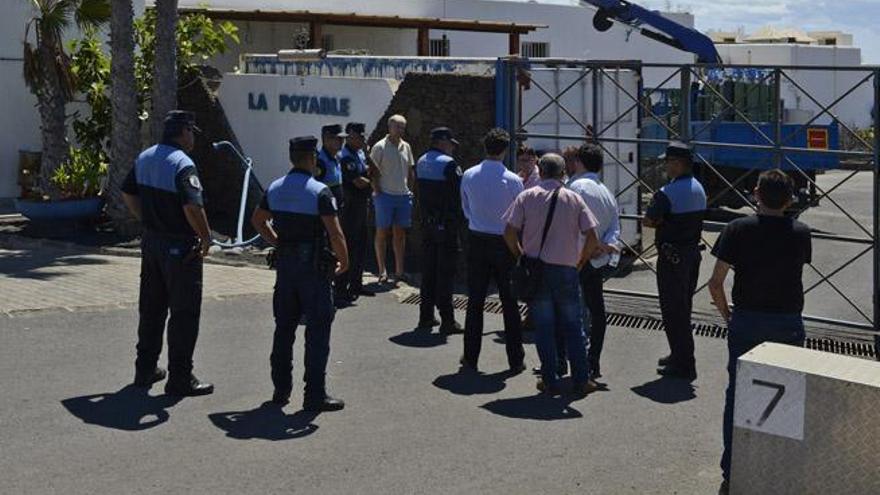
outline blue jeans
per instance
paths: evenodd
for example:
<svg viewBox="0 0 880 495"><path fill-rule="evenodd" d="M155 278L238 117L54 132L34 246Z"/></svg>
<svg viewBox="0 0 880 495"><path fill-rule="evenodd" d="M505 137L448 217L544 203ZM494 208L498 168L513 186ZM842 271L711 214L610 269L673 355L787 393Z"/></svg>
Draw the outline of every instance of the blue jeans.
<svg viewBox="0 0 880 495"><path fill-rule="evenodd" d="M274 315L276 324L270 360L273 384L277 390L290 391L292 387L292 363L295 334L301 318L305 316L305 345L304 362L305 400L322 400L325 395L325 375L329 354L331 325L335 315L331 280L317 269L314 258L316 249L310 244L300 244L278 256L276 264L276 281L273 300Z"/></svg>
<svg viewBox="0 0 880 495"><path fill-rule="evenodd" d="M542 381L548 386L555 386L559 379L557 361L558 353L555 335L557 331L561 333L570 365L572 379L575 384L587 383L588 377L587 342L584 325L584 312L578 273L575 267L555 265L544 265L540 289L533 300L529 304L529 311L536 331L535 340L541 364Z"/></svg>
<svg viewBox="0 0 880 495"><path fill-rule="evenodd" d="M762 343L769 342L798 346L803 347L805 339L805 332L802 318L800 314L779 314L740 310L735 310L729 323L728 340L729 359L727 368L729 376L729 381L726 393L723 421L723 433L724 451L722 456L721 465L724 479L728 481L730 476L731 454L736 378L736 365L737 359Z"/></svg>

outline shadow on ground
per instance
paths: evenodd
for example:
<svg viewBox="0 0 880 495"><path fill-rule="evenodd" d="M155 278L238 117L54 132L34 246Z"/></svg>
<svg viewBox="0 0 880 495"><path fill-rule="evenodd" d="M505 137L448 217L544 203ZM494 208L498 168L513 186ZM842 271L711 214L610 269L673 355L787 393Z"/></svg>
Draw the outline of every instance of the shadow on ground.
<svg viewBox="0 0 880 495"><path fill-rule="evenodd" d="M405 332L389 338L390 341L400 346L418 348L428 348L440 346L446 344L447 340L446 336L436 332L431 328L416 328L408 332Z"/></svg>
<svg viewBox="0 0 880 495"><path fill-rule="evenodd" d="M320 413L301 410L291 415L285 414L282 407L267 401L257 408L252 410L215 413L208 416L212 423L220 429L225 431L227 437L241 440L256 439L261 439L273 441L287 440L306 437L317 431L319 427L313 422Z"/></svg>
<svg viewBox="0 0 880 495"><path fill-rule="evenodd" d="M68 272L51 271L51 267L98 265L109 263L106 259L74 255L65 255L61 254L55 255L53 251L42 250L40 251L26 251L7 253L0 256L0 272L6 276L14 278L40 280L49 280L68 275Z"/></svg>
<svg viewBox="0 0 880 495"><path fill-rule="evenodd" d="M158 396L150 396L147 389L129 385L114 393L97 394L66 399L61 401L62 405L72 414L86 423L108 428L129 431L139 431L149 429L166 422L169 418L168 409L180 402L181 398L164 395Z"/></svg>
<svg viewBox="0 0 880 495"><path fill-rule="evenodd" d="M515 419L526 419L544 421L575 419L583 416L581 412L570 405L577 399L571 396L552 396L544 394L515 398L494 400L483 405L480 407L495 414Z"/></svg>
<svg viewBox="0 0 880 495"><path fill-rule="evenodd" d="M438 388L445 390L457 395L462 395L466 396L492 394L499 392L505 388L505 380L513 375L510 371L488 374L479 373L471 371L459 371L458 373L440 376L433 381L433 385Z"/></svg>
<svg viewBox="0 0 880 495"><path fill-rule="evenodd" d="M685 380L666 377L661 377L657 379L639 386L630 389L638 395L662 404L674 404L691 400L696 398L695 388L693 384Z"/></svg>

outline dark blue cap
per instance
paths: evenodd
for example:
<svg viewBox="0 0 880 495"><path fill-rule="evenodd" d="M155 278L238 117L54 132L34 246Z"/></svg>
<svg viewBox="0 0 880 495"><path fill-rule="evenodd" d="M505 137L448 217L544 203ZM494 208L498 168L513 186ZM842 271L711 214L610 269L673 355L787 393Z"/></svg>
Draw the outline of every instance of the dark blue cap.
<svg viewBox="0 0 880 495"><path fill-rule="evenodd" d="M365 132L365 123L348 122L345 127L345 132L350 133L354 132L363 135Z"/></svg>
<svg viewBox="0 0 880 495"><path fill-rule="evenodd" d="M460 144L458 140L455 139L451 130L447 127L438 127L431 130L430 135L430 139L433 141L442 140L449 141L456 145Z"/></svg>
<svg viewBox="0 0 880 495"><path fill-rule="evenodd" d="M318 140L315 136L298 136L300 137L295 137L289 140L289 151L290 153L302 151L316 151Z"/></svg>
<svg viewBox="0 0 880 495"><path fill-rule="evenodd" d="M673 141L668 144L665 152L658 159L666 159L672 157L682 158L691 162L693 158L693 152L690 146L680 141Z"/></svg>
<svg viewBox="0 0 880 495"><path fill-rule="evenodd" d="M333 135L337 137L344 138L348 136L343 130L342 126L339 124L329 124L324 126L323 126L321 130L323 135Z"/></svg>
<svg viewBox="0 0 880 495"><path fill-rule="evenodd" d="M179 134L181 130L188 127L197 132L201 131L195 124L195 114L192 112L180 110L172 110L167 113L163 121L164 133L167 136L175 136Z"/></svg>

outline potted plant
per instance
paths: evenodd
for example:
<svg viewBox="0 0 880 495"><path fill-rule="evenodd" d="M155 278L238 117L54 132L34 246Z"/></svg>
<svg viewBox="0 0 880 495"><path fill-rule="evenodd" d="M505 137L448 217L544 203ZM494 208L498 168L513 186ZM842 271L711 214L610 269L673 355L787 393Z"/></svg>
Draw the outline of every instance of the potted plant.
<svg viewBox="0 0 880 495"><path fill-rule="evenodd" d="M99 217L104 199L100 195L107 172L108 165L103 154L88 148L77 148L71 147L67 154L67 158L53 173L49 180L58 195L59 201L38 201L20 199L16 201L16 207L21 214L33 221L47 221L90 220Z"/></svg>

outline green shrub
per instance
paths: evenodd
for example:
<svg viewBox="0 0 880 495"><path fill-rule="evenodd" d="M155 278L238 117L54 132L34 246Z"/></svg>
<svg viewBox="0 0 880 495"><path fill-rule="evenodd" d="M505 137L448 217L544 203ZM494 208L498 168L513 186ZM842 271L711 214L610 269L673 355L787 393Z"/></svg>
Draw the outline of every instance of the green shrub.
<svg viewBox="0 0 880 495"><path fill-rule="evenodd" d="M102 189L104 179L107 175L108 165L105 155L90 148L79 148L71 147L66 161L55 170L51 178L52 183L58 188L62 199L79 199L97 196Z"/></svg>

